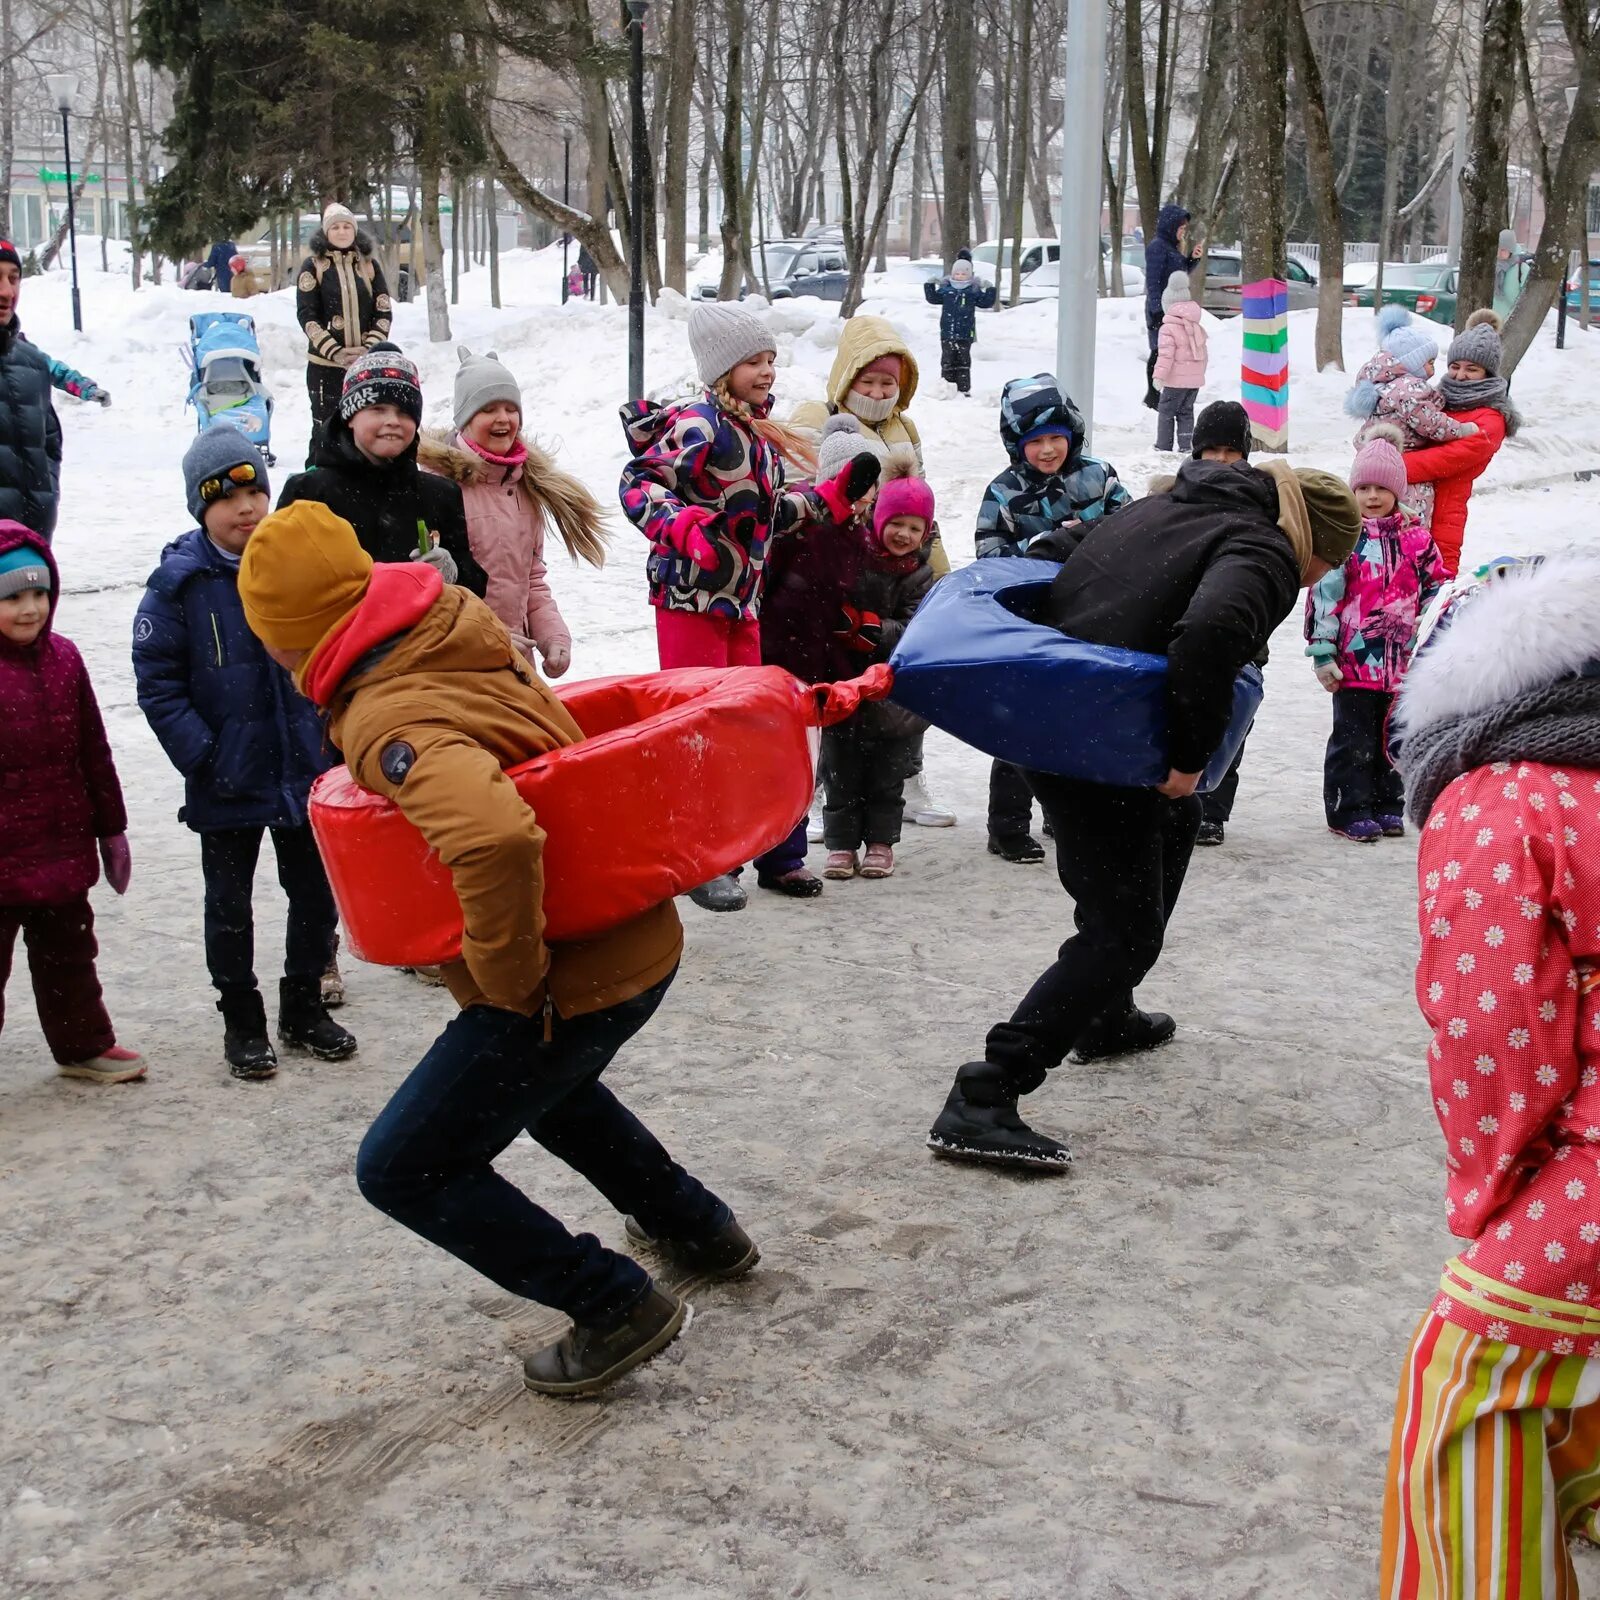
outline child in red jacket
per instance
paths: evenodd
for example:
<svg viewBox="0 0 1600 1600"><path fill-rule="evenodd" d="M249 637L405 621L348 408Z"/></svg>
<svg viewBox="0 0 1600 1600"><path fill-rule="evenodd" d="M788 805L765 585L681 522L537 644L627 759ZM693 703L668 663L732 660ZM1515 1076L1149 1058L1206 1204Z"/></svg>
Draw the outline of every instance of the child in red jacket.
<svg viewBox="0 0 1600 1600"><path fill-rule="evenodd" d="M41 1027L62 1075L111 1084L144 1077L146 1065L137 1052L117 1046L94 967L98 951L88 895L103 866L115 892L125 893L131 870L123 797L93 690L77 648L51 630L60 583L48 542L19 523L0 520L0 712L7 734L0 742L0 874L0 1024L3 1020L3 993L19 931L25 942Z"/></svg>
<svg viewBox="0 0 1600 1600"><path fill-rule="evenodd" d="M1519 568L1465 597L1413 662L1396 712L1409 813L1421 828L1417 997L1434 1034L1428 1069L1445 1148L1447 1225L1463 1241L1417 1331L1402 1372L1385 1501L1381 1593L1387 1599L1458 1594L1524 1600L1577 1593L1565 1536L1593 1530L1600 1489L1600 820L1600 558L1576 553Z"/></svg>

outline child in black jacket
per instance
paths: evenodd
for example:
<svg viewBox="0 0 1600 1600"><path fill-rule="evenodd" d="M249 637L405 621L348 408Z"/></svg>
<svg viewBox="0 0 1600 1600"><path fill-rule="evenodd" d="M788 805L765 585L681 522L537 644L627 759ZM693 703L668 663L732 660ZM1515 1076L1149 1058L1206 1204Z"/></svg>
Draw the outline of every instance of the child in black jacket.
<svg viewBox="0 0 1600 1600"><path fill-rule="evenodd" d="M337 413L329 420L315 454L316 467L289 478L278 500L278 509L301 499L323 503L353 526L361 545L375 561L396 563L419 558L438 568L447 583L458 583L481 598L487 589L487 576L471 552L461 489L451 480L421 471L417 464L418 437L422 415L422 394L417 367L392 344L381 343L347 369Z"/></svg>

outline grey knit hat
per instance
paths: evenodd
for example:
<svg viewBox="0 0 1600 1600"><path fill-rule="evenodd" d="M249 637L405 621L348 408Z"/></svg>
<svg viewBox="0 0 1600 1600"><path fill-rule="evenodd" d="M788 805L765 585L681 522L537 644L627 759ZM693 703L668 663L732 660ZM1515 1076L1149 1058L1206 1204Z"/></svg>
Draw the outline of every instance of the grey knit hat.
<svg viewBox="0 0 1600 1600"><path fill-rule="evenodd" d="M460 365L455 379L453 413L456 427L463 430L474 416L491 403L506 400L521 410L522 400L519 384L494 351L475 357L467 347L461 345L458 349Z"/></svg>
<svg viewBox="0 0 1600 1600"><path fill-rule="evenodd" d="M1163 311L1170 310L1175 304L1192 300L1190 276L1186 271L1180 269L1172 272L1162 291L1161 300Z"/></svg>
<svg viewBox="0 0 1600 1600"><path fill-rule="evenodd" d="M1501 319L1494 310L1486 308L1471 313L1463 332L1454 339L1449 347L1447 359L1450 363L1465 361L1482 367L1488 377L1498 377L1504 353L1500 336Z"/></svg>
<svg viewBox="0 0 1600 1600"><path fill-rule="evenodd" d="M876 434L865 430L854 416L842 413L829 418L823 429L817 452L816 482L821 483L834 478L859 455L872 454L882 463L887 464L889 456L888 448Z"/></svg>
<svg viewBox="0 0 1600 1600"><path fill-rule="evenodd" d="M775 338L755 315L738 304L718 301L698 301L691 305L687 325L688 337L700 381L708 388L742 362L762 353L776 353Z"/></svg>
<svg viewBox="0 0 1600 1600"><path fill-rule="evenodd" d="M218 420L198 435L182 459L187 508L198 524L203 526L206 503L200 496L200 486L211 479L223 477L232 468L247 464L255 469L254 487L270 495L266 464L258 449L237 429Z"/></svg>

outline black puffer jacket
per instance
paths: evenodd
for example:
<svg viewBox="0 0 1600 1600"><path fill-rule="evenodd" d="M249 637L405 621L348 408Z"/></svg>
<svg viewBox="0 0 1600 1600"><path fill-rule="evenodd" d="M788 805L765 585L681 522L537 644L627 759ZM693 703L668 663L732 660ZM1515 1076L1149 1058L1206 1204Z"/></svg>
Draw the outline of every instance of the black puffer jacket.
<svg viewBox="0 0 1600 1600"><path fill-rule="evenodd" d="M50 359L23 338L16 317L0 327L0 518L20 523L49 541L57 522L62 438L60 425L51 402Z"/></svg>
<svg viewBox="0 0 1600 1600"><path fill-rule="evenodd" d="M1300 584L1297 561L1287 535L1278 526L1278 490L1271 477L1247 465L1186 460L1171 492L1137 501L1089 529L1070 552L1053 584L1044 619L1074 638L1168 656L1168 757L1176 771L1200 772L1221 741L1231 713L1234 681L1241 669L1260 655L1274 630L1296 605ZM1048 556L1051 539L1036 543L1029 555Z"/></svg>
<svg viewBox="0 0 1600 1600"><path fill-rule="evenodd" d="M374 256L372 239L358 230L354 247L342 250L331 247L324 232L318 228L309 241L310 254L304 259L297 279L297 318L307 338L309 364L334 367L341 348L374 345L389 338L392 306L382 268Z"/></svg>
<svg viewBox="0 0 1600 1600"><path fill-rule="evenodd" d="M488 577L471 553L461 488L449 479L419 470L416 443L392 463L375 465L359 451L345 421L336 414L329 422L315 454L316 466L289 479L281 492L278 508L300 500L320 502L352 524L361 545L376 562L406 563L418 545L420 520L457 562L457 582L481 598L485 594Z"/></svg>
<svg viewBox="0 0 1600 1600"><path fill-rule="evenodd" d="M851 588L850 603L861 611L874 613L880 620L880 643L869 655L846 650L837 664L842 679L863 672L869 664L888 661L909 623L936 580L930 561L930 547L923 547L916 566L909 572L895 572L869 556ZM921 717L886 700L864 703L853 720L862 737L881 740L911 737L924 732L929 724Z"/></svg>

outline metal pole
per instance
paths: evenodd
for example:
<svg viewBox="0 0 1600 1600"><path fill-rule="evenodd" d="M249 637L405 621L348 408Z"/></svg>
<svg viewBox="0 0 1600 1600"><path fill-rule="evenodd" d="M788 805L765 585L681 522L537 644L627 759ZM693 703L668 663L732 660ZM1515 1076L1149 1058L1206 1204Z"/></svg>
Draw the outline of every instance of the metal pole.
<svg viewBox="0 0 1600 1600"><path fill-rule="evenodd" d="M1559 286L1556 339L1556 349L1562 350L1566 349L1566 335L1568 315L1568 301L1569 295L1567 273L1564 269ZM1570 263L1570 251L1567 257Z"/></svg>
<svg viewBox="0 0 1600 1600"><path fill-rule="evenodd" d="M69 113L64 106L61 112L66 172L67 201L72 272L71 298L74 330L80 334L83 329L76 246L75 219L75 206L70 148Z"/></svg>
<svg viewBox="0 0 1600 1600"><path fill-rule="evenodd" d="M1447 239L1447 264L1459 268L1463 227L1463 203L1460 182L1467 155L1468 122L1465 96L1458 91L1456 107Z"/></svg>
<svg viewBox="0 0 1600 1600"><path fill-rule="evenodd" d="M631 169L629 333L629 398L641 398L644 391L644 194L647 177L644 90L643 24L649 0L627 0L630 20L630 94L632 114Z"/></svg>
<svg viewBox="0 0 1600 1600"><path fill-rule="evenodd" d="M1085 419L1085 448L1093 433L1096 324L1097 320L1102 168L1100 130L1104 119L1108 14L1107 0L1073 0L1068 9L1062 103L1074 109L1063 131L1058 324L1057 378L1073 399ZM1120 218L1113 245L1120 248ZM1082 137L1073 137L1072 128L1085 130Z"/></svg>
<svg viewBox="0 0 1600 1600"><path fill-rule="evenodd" d="M563 177L563 206L570 206L570 129L563 129L564 148ZM567 302L569 295L568 289L569 277L568 255L570 243L570 232L563 231L563 268L560 300L563 305Z"/></svg>

